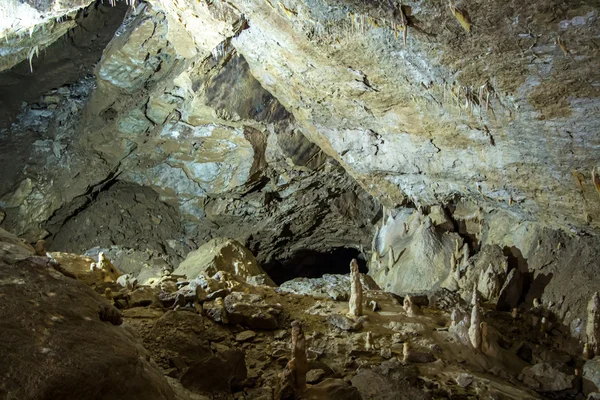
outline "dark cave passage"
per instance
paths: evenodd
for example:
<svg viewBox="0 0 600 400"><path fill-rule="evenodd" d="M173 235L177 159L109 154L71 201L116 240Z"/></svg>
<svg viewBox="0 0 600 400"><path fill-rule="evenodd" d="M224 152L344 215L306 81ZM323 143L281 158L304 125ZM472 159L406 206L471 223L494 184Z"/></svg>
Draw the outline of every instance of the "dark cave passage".
<svg viewBox="0 0 600 400"><path fill-rule="evenodd" d="M325 274L348 274L350 270L349 264L353 258L357 259L361 273L367 273L366 261L360 251L356 249L343 247L329 249L328 251L322 252L311 250L301 250L294 253L291 258L281 261L276 261L265 264L263 267L276 284L280 285L285 282L298 277L315 278L321 277Z"/></svg>

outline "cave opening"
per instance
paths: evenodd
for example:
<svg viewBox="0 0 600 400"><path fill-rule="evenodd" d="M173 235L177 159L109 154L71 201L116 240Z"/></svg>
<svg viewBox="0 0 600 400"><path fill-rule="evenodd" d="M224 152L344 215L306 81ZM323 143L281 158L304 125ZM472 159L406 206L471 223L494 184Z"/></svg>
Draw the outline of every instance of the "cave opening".
<svg viewBox="0 0 600 400"><path fill-rule="evenodd" d="M318 251L306 249L297 251L284 260L277 260L269 262L263 265L264 269L274 282L278 285L298 277L313 278L317 278L321 277L325 274L348 274L350 270L349 264L352 259L356 259L359 265L359 270L362 274L368 272L365 259L362 253L357 249L346 247L337 247L322 251Z"/></svg>

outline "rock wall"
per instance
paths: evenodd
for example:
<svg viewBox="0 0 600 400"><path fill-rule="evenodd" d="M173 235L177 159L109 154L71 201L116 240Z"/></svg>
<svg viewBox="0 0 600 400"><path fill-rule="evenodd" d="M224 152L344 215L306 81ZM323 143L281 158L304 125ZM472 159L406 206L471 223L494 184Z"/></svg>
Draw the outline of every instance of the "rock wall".
<svg viewBox="0 0 600 400"><path fill-rule="evenodd" d="M82 252L93 247L108 249L115 245L165 256L173 267L191 250L214 237L233 237L253 249L261 263L288 258L301 249L321 250L337 246L366 246L380 205L350 178L341 166L308 141L292 115L254 79L244 58L225 42L203 50L180 21L161 8L144 3L128 12L94 69L94 74L47 92L42 85L39 101L23 107L15 123L0 132L2 145L17 151L2 155L7 172L0 205L5 215L2 226L33 241L45 237L50 249ZM105 13L89 18L105 18ZM115 21L123 14L113 13Z"/></svg>

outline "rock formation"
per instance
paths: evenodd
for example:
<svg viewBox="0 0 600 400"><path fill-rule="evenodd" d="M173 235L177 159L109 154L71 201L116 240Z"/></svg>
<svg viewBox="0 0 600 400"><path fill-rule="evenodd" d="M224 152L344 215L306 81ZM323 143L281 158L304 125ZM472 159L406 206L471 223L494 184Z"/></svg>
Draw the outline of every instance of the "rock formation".
<svg viewBox="0 0 600 400"><path fill-rule="evenodd" d="M598 5L593 1L479 2L357 2L345 0L246 0L242 1L136 0L0 0L0 226L18 236L0 230L0 299L2 303L0 398L106 397L111 398L271 398L281 376L280 398L426 398L439 396L491 398L582 397L599 390L595 357L600 354L600 275L599 120L600 94ZM289 355L288 323L292 321L293 354Z"/></svg>
<svg viewBox="0 0 600 400"><path fill-rule="evenodd" d="M403 304L403 308L407 315L411 317L416 315L419 314L419 309L417 305L413 303L413 300L411 296L408 295L404 297Z"/></svg>
<svg viewBox="0 0 600 400"><path fill-rule="evenodd" d="M597 291L595 292L589 302L587 308L587 317L586 332L588 348L592 354L596 355L600 354L600 297Z"/></svg>
<svg viewBox="0 0 600 400"><path fill-rule="evenodd" d="M304 333L302 328L302 324L298 321L292 321L292 328L291 338L292 342L292 361L294 361L295 380L296 389L300 391L303 390L306 385L306 375L308 371L308 364L306 354L306 345Z"/></svg>
<svg viewBox="0 0 600 400"><path fill-rule="evenodd" d="M472 307L470 325L468 332L469 337L472 347L477 351L481 350L482 340L481 326L482 320L480 308L477 301ZM476 289L474 293L474 299L476 296Z"/></svg>
<svg viewBox="0 0 600 400"><path fill-rule="evenodd" d="M349 302L349 315L355 318L362 316L363 306L363 288L360 280L359 267L355 259L353 259L350 264L350 268L351 290Z"/></svg>

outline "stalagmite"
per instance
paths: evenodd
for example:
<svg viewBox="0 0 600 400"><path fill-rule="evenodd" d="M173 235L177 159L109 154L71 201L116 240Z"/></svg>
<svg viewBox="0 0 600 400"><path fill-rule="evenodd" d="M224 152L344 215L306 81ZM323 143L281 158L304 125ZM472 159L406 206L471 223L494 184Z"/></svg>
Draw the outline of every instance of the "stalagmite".
<svg viewBox="0 0 600 400"><path fill-rule="evenodd" d="M467 244L465 243L463 247L463 251L462 264L461 266L463 270L467 268L468 266L468 261L470 256L469 252L469 248Z"/></svg>
<svg viewBox="0 0 600 400"><path fill-rule="evenodd" d="M306 375L308 371L308 363L306 355L306 346L305 337L303 332L301 323L298 321L294 321L291 323L292 329L292 359L295 363L295 380L297 389L303 389L306 385Z"/></svg>
<svg viewBox="0 0 600 400"><path fill-rule="evenodd" d="M477 288L477 283L475 283L474 286L471 303L472 306L474 307L479 305L479 296Z"/></svg>
<svg viewBox="0 0 600 400"><path fill-rule="evenodd" d="M477 351L481 349L481 316L479 308L479 304L478 303L473 306L471 314L471 324L468 331L469 338L472 345L475 349ZM474 295L474 301L475 299L475 293Z"/></svg>
<svg viewBox="0 0 600 400"><path fill-rule="evenodd" d="M353 259L350 264L351 276L351 293L349 303L349 315L353 317L358 317L362 315L362 302L363 298L362 289L362 285L360 281L359 268L356 259Z"/></svg>
<svg viewBox="0 0 600 400"><path fill-rule="evenodd" d="M491 348L490 339L489 337L488 326L485 322L481 322L479 326L480 326L481 338L481 349L484 354L488 354L490 352Z"/></svg>
<svg viewBox="0 0 600 400"><path fill-rule="evenodd" d="M408 316L414 316L419 314L419 310L417 306L413 303L411 296L406 295L403 302L403 307Z"/></svg>
<svg viewBox="0 0 600 400"><path fill-rule="evenodd" d="M458 268L457 267L457 262L456 258L455 253L451 253L451 257L450 262L451 266L451 270L456 276Z"/></svg>
<svg viewBox="0 0 600 400"><path fill-rule="evenodd" d="M586 328L587 342L590 352L594 355L600 355L600 300L599 293L595 292L592 297L588 304L587 311L588 316Z"/></svg>
<svg viewBox="0 0 600 400"><path fill-rule="evenodd" d="M373 348L373 341L372 332L367 332L365 338L365 348L367 351L371 351Z"/></svg>
<svg viewBox="0 0 600 400"><path fill-rule="evenodd" d="M103 294L107 301L108 300L112 305L113 301L113 296L112 291L109 287L105 288L104 294Z"/></svg>
<svg viewBox="0 0 600 400"><path fill-rule="evenodd" d="M411 352L410 346L408 342L405 342L403 345L403 361L405 362L409 362L410 356L410 350Z"/></svg>
<svg viewBox="0 0 600 400"><path fill-rule="evenodd" d="M115 267L112 262L108 259L104 253L105 252L100 252L98 255L98 259L97 268L101 269L105 274L111 277L116 275L120 275Z"/></svg>
<svg viewBox="0 0 600 400"><path fill-rule="evenodd" d="M593 358L593 355L589 347L589 344L585 342L583 350L582 355L585 360L589 360Z"/></svg>
<svg viewBox="0 0 600 400"><path fill-rule="evenodd" d="M283 370L279 375L279 382L275 392L275 399L285 400L290 399L296 398L295 394L296 390L296 368L295 359L291 359L286 365Z"/></svg>

